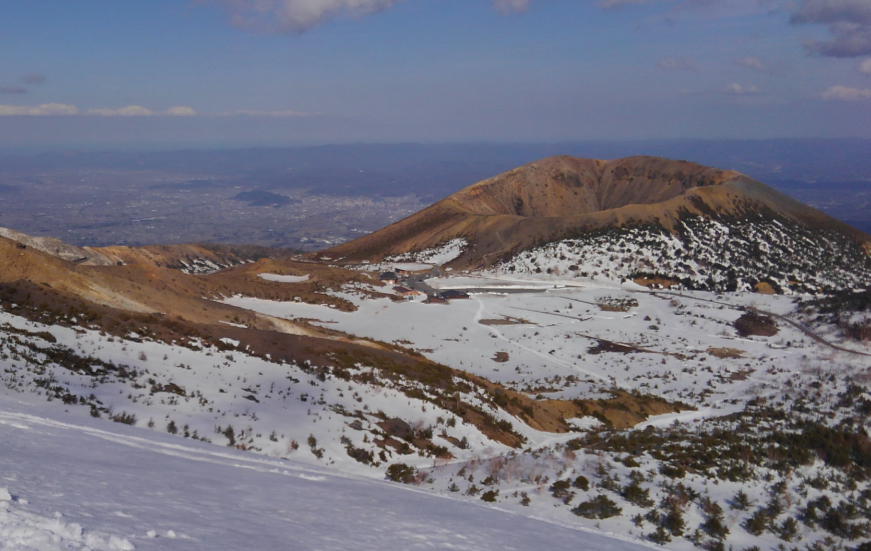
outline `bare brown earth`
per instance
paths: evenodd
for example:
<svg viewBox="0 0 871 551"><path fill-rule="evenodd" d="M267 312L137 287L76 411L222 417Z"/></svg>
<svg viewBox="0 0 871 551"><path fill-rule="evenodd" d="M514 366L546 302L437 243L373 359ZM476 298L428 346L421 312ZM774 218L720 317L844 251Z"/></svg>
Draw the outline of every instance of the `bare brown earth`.
<svg viewBox="0 0 871 551"><path fill-rule="evenodd" d="M739 349L727 347L711 347L707 349L707 353L711 355L720 359L737 359L743 357L745 352Z"/></svg>
<svg viewBox="0 0 871 551"><path fill-rule="evenodd" d="M255 246L214 244L207 243L169 245L153 245L141 247L112 246L98 248L73 246L51 237L35 237L0 226L0 237L4 237L30 248L77 264L95 266L106 266L124 264L149 265L180 269L197 261L208 261L220 267L231 266L264 258L288 258L294 255L296 251Z"/></svg>
<svg viewBox="0 0 871 551"><path fill-rule="evenodd" d="M654 289L669 289L680 284L679 281L658 276L659 277L639 277L634 279L635 284Z"/></svg>
<svg viewBox="0 0 871 551"><path fill-rule="evenodd" d="M754 292L761 294L770 295L777 294L775 289L770 283L766 282L757 282L754 286Z"/></svg>
<svg viewBox="0 0 871 551"><path fill-rule="evenodd" d="M231 266L264 258L288 258L294 255L294 251L264 247L243 245L230 245L205 243L166 245L152 245L141 247L114 246L90 249L86 249L102 255L108 259L110 264L121 262L125 264L152 265L159 267L175 268L180 269L184 267L184 263L191 264L195 261L209 261L221 267Z"/></svg>
<svg viewBox="0 0 871 551"><path fill-rule="evenodd" d="M675 404L654 396L633 394L623 391L614 391L611 398L606 399L565 401L550 400L546 401L551 407L558 411L566 418L586 416L592 416L598 418L608 426L617 429L627 429L647 420L650 416L685 411L694 408L681 404Z"/></svg>
<svg viewBox="0 0 871 551"><path fill-rule="evenodd" d="M485 267L537 245L606 228L639 225L655 225L672 232L683 217L700 216L723 219L756 218L777 218L815 228L835 230L867 246L871 237L739 173L715 169L688 162L651 157L636 157L606 161L559 156L538 161L473 185L405 219L374 233L316 254L316 258L348 263L381 260L386 256L417 251L437 246L455 238L465 238L470 244L464 254L447 265L453 268Z"/></svg>

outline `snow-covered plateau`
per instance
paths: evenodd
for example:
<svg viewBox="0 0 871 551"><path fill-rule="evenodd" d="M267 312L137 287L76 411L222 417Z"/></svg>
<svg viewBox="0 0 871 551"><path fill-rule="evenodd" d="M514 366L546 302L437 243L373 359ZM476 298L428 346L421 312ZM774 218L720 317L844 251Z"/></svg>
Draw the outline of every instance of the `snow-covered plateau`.
<svg viewBox="0 0 871 551"><path fill-rule="evenodd" d="M574 261L568 248L548 254L554 266L521 255L509 269L428 280L433 288L469 290L471 297L438 304L377 298L349 290L334 293L356 306L353 312L298 302L280 302L236 296L223 299L227 304L396 346L470 375L450 396L514 432L524 443L513 448L467 422L419 380L381 380L377 366L357 365L352 373L253 355L239 341L182 346L133 335L121 338L83 327L40 324L20 317L13 309L0 312L0 487L9 490L8 500L0 493L0 549L375 549L632 549L662 545L670 549L853 549L871 536L871 442L867 438L871 349L806 308L815 297L729 292L650 290L582 264L583 278L560 264ZM554 407L576 407L587 413L572 420L573 432L539 431L491 401L474 377L480 377ZM658 414L661 404L673 404L676 411Z"/></svg>

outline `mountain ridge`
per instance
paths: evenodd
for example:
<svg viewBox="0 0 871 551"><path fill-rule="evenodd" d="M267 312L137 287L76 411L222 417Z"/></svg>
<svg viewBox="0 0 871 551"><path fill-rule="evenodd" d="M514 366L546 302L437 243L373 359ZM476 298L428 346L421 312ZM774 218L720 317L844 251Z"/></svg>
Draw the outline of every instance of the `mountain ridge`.
<svg viewBox="0 0 871 551"><path fill-rule="evenodd" d="M557 156L535 162L472 185L407 218L374 233L315 254L316 258L337 258L345 262L365 260L375 261L394 254L402 254L435 246L455 238L465 238L471 242L475 253L468 251L452 263L453 267L484 267L493 263L493 255L515 252L574 233L624 225L660 224L666 231L673 232L681 216L694 215L736 218L751 213L778 216L806 225L838 231L867 247L871 237L810 207L804 205L738 172L715 169L693 163L652 157L635 157L606 161Z"/></svg>

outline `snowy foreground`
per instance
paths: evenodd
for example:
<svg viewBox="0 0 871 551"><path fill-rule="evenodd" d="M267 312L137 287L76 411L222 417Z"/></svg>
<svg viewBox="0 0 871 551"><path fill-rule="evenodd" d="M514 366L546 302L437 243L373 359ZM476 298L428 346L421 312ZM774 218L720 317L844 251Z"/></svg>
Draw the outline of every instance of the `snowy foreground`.
<svg viewBox="0 0 871 551"><path fill-rule="evenodd" d="M389 549L512 549L633 550L645 547L603 535L549 523L477 504L459 502L400 485L344 475L334 471L261 456L103 421L80 418L71 421L55 408L4 397L0 399L0 489L0 505L0 549L186 550Z"/></svg>
<svg viewBox="0 0 871 551"><path fill-rule="evenodd" d="M656 547L655 541L675 550L710 549L853 549L871 534L871 452L865 455L871 361L866 345L846 339L839 328L797 310L796 297L735 293L649 291L626 281L492 273L427 280L432 287L466 289L472 297L440 305L369 297L350 288L335 293L357 306L353 313L311 304L227 297L228 304L406 347L434 361L500 383L535 400L608 400L616 390L686 404L680 413L652 417L628 430L609 428L593 415L571 420L578 432L559 434L538 431L485 400L475 386L457 392L460 399L514 428L526 443L517 450L495 441L432 399L432 390L409 380L383 381L372 366L358 365L350 378L317 366L251 356L244 344L223 338L224 348L157 342L133 333L122 339L86 327L46 325L21 318L12 308L0 317L0 549L527 549L622 550ZM734 324L750 307L777 317L777 334L740 336ZM416 470L406 485L384 481L388 468L399 464ZM835 452L853 445L857 454L846 459ZM399 419L411 434L389 433Z"/></svg>

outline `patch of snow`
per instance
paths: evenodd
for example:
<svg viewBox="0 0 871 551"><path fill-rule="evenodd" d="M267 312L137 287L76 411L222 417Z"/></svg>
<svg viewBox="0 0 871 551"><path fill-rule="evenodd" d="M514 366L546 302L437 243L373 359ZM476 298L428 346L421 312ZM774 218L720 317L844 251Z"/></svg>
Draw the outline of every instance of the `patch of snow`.
<svg viewBox="0 0 871 551"><path fill-rule="evenodd" d="M262 273L257 276L265 280L276 282L289 283L298 283L308 281L311 275L294 276L290 275L282 275L266 273Z"/></svg>

